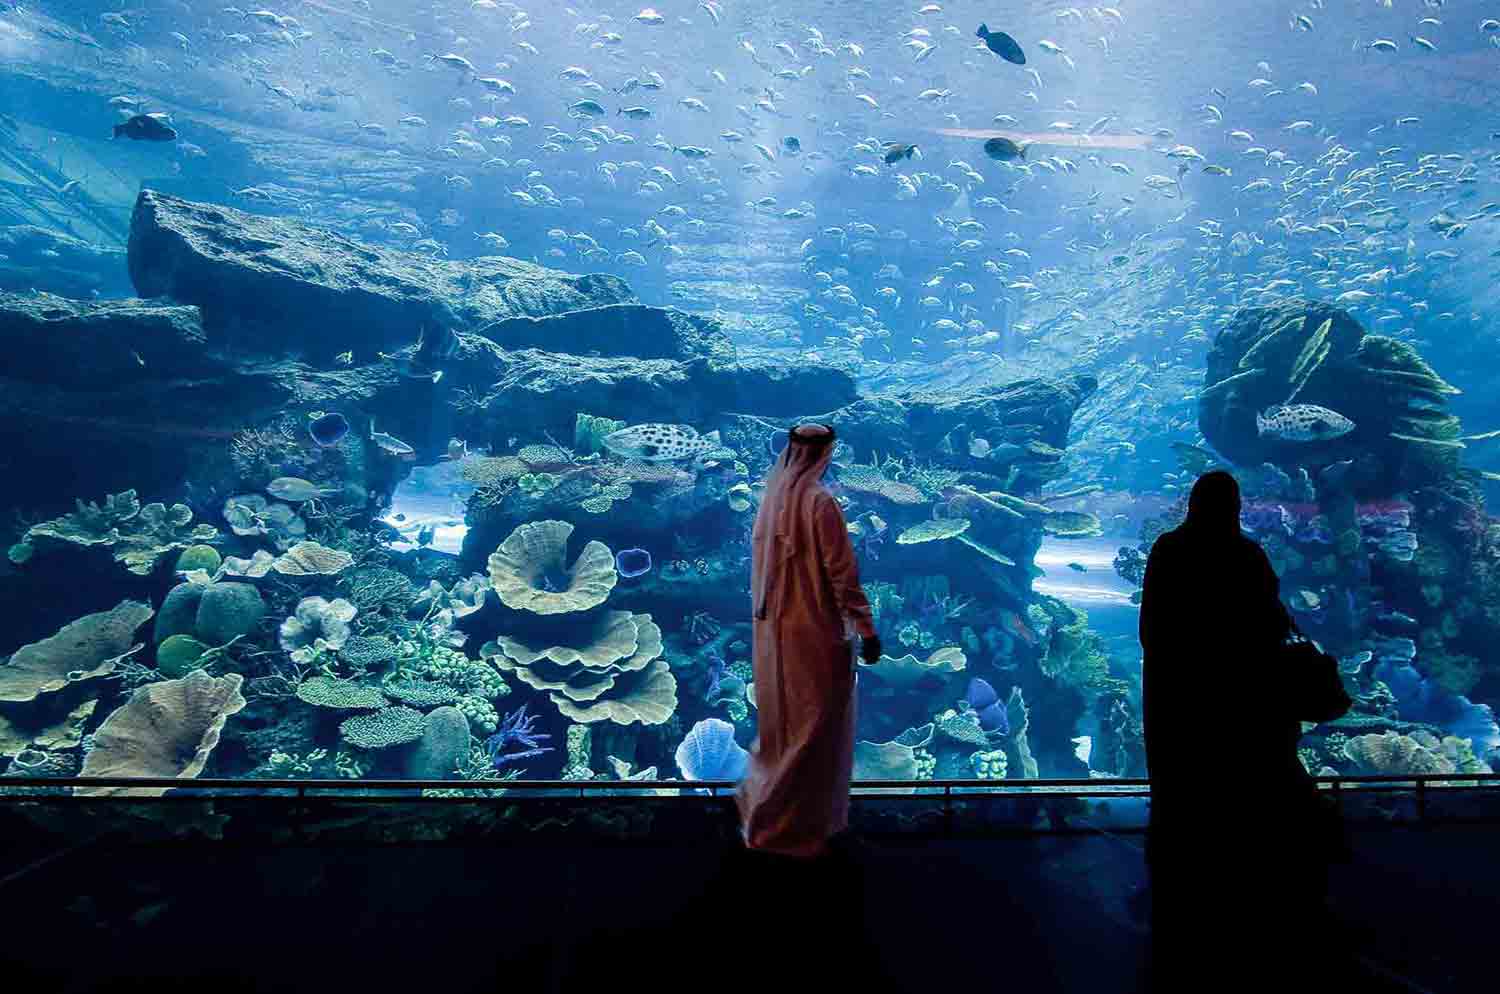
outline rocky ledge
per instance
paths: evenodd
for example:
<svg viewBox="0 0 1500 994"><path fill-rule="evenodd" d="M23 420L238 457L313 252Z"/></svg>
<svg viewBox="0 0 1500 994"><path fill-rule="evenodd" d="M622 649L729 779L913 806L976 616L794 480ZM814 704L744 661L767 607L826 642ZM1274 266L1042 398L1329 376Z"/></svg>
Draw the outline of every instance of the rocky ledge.
<svg viewBox="0 0 1500 994"><path fill-rule="evenodd" d="M516 259L496 257L450 261L369 244L294 220L260 216L217 205L197 203L147 190L139 195L132 217L128 250L129 273L138 293L146 298L165 297L199 306L209 332L241 349L282 355L297 354L319 363L352 348L357 354L398 348L415 340L425 330L430 338L451 331L471 330L509 318L543 316L635 299L625 282L608 275L569 275Z"/></svg>

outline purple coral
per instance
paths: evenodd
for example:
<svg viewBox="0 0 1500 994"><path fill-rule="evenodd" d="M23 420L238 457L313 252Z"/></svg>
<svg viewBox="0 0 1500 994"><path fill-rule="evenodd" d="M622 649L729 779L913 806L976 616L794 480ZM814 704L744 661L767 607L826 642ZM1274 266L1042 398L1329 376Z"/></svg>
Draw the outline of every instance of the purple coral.
<svg viewBox="0 0 1500 994"><path fill-rule="evenodd" d="M535 731L535 723L540 716L528 716L524 705L519 709L506 715L495 734L486 739L485 747L488 756L496 770L506 763L534 757L553 750L553 747L542 747L539 742L551 738L550 734ZM522 751L504 754L503 750L512 743L525 747Z"/></svg>
<svg viewBox="0 0 1500 994"><path fill-rule="evenodd" d="M987 733L993 733L1000 736L1008 735L1010 730L1007 705L999 699L998 694L988 682L981 678L975 678L970 681L964 700L977 714L981 728Z"/></svg>

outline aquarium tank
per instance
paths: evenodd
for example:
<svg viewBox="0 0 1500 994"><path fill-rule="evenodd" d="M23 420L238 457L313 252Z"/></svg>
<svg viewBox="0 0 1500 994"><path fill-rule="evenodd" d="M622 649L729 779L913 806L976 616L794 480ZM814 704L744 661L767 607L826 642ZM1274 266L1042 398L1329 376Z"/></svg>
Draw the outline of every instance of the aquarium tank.
<svg viewBox="0 0 1500 994"><path fill-rule="evenodd" d="M1500 751L1500 526L1487 510L1500 469L1500 116L1500 8L1479 0L1291 0L1283 4L898 2L259 0L239 6L160 0L0 2L0 502L0 766L9 776L451 779L454 791L505 780L735 780L757 732L749 593L750 535L769 467L799 420L831 423L840 439L826 482L843 507L886 654L859 667L856 777L867 779L1125 778L1144 775L1136 602L1152 541L1181 520L1190 483L1210 467L1232 471L1245 494L1242 528L1266 549L1293 617L1338 661L1354 710L1303 735L1302 762L1321 775L1487 773ZM1228 734L1206 710L1203 747Z"/></svg>

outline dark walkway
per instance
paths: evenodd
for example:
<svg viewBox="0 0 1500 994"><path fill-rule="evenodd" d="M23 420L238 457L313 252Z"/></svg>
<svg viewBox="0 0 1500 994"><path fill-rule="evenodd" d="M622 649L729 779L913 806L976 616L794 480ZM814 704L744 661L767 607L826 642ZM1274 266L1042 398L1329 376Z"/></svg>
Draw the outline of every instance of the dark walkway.
<svg viewBox="0 0 1500 994"><path fill-rule="evenodd" d="M862 858L863 902L851 879L811 893L763 868L726 872L721 842L586 840L550 837L541 829L528 842L400 844L91 843L69 850L10 850L0 872L6 926L0 936L0 972L6 991L395 992L699 992L820 989L819 971L850 992L1135 992L1145 934L1139 837L1098 835L944 839L878 835ZM1358 833L1359 863L1339 871L1335 900L1361 952L1411 981L1406 987L1352 980L1340 990L1494 991L1493 944L1500 900L1500 835L1488 828L1440 826L1422 829L1378 828Z"/></svg>

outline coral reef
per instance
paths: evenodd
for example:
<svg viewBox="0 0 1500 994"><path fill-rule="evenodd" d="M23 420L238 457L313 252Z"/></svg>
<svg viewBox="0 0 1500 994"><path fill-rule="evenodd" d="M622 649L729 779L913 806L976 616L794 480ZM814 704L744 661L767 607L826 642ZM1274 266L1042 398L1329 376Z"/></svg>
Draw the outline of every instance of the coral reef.
<svg viewBox="0 0 1500 994"><path fill-rule="evenodd" d="M112 672L120 659L132 651L134 632L155 614L149 604L126 600L109 611L86 615L71 622L52 636L17 650L0 669L0 701L30 702L42 695L56 692L71 684L107 675Z"/></svg>
<svg viewBox="0 0 1500 994"><path fill-rule="evenodd" d="M496 593L507 607L547 614L583 611L603 603L618 580L613 555L602 542L589 541L570 568L565 563L568 539L574 529L574 525L561 521L541 521L519 526L489 558L490 579Z"/></svg>
<svg viewBox="0 0 1500 994"><path fill-rule="evenodd" d="M87 754L80 772L84 777L141 777L191 779L201 774L217 744L226 721L246 705L240 690L242 678L238 673L215 677L196 670L181 679L156 682L137 690L126 704L109 715L93 735L93 747ZM158 797L169 788L122 788L88 787L76 789L82 795L103 796L131 790Z"/></svg>

